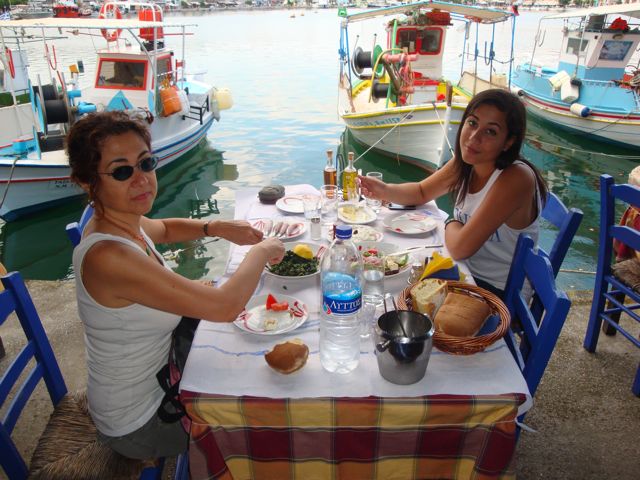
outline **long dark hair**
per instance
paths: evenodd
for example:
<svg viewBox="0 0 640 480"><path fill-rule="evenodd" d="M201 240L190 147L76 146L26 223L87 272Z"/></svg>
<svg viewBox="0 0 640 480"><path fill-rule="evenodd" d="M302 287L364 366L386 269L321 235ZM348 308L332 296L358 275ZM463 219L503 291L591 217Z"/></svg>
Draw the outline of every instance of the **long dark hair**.
<svg viewBox="0 0 640 480"><path fill-rule="evenodd" d="M514 138L513 142L509 149L500 153L496 161L496 169L503 170L517 160L521 161L530 167L534 173L543 205L546 200L548 189L542 176L535 166L521 156L521 150L526 132L526 111L524 105L517 96L505 90L499 89L491 89L479 93L472 98L463 114L457 134L455 145L455 156L453 160L457 175L456 182L449 188L454 203L459 199L463 201L468 192L473 167L463 161L460 140L462 130L469 115L473 113L482 105L489 105L493 106L505 114L505 120L508 130L508 138Z"/></svg>
<svg viewBox="0 0 640 480"><path fill-rule="evenodd" d="M71 180L79 184L83 183L88 185L89 202L93 202L97 216L103 215L103 207L97 196L100 184L100 176L97 172L101 156L101 151L105 141L110 137L132 132L140 136L151 151L151 136L147 125L142 119L122 111L107 111L88 114L72 126L66 138L66 149L71 169Z"/></svg>

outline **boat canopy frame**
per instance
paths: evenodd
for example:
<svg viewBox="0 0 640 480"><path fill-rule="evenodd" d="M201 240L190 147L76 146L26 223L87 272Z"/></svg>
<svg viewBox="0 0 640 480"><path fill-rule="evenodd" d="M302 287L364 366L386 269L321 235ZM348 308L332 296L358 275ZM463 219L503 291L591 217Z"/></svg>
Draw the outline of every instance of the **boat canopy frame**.
<svg viewBox="0 0 640 480"><path fill-rule="evenodd" d="M482 59L489 68L489 80L491 81L493 73L493 62L509 65L507 80L508 88L510 88L514 57L514 48L516 15L511 12L490 8L486 8L436 1L421 1L399 6L385 7L352 14L344 15L341 24L339 56L340 54L340 79L344 76L345 64L352 94L354 86L350 61L351 58L348 29L349 24L381 17L404 14L408 16L423 11L439 10L449 12L451 19L465 24L465 35L463 46L460 76L464 72L465 58L472 57L474 62L474 76L478 71L478 60ZM511 44L509 59L502 61L495 59L494 43L495 37L495 25L512 19L511 34ZM478 47L479 39L479 23L492 26L491 39L487 53L487 43L485 40L484 54L480 56ZM472 55L466 50L470 35L470 27L472 23L476 23L475 47Z"/></svg>

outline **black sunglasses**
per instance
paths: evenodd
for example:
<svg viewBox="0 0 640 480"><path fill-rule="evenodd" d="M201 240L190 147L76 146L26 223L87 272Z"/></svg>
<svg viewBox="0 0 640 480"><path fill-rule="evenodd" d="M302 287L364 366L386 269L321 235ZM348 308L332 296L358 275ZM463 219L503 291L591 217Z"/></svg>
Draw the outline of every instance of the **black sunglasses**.
<svg viewBox="0 0 640 480"><path fill-rule="evenodd" d="M126 165L118 166L111 172L98 172L98 174L111 176L118 181L126 181L134 174L134 168L138 167L143 172L152 172L157 166L158 162L158 158L154 156L149 156L141 160L134 166Z"/></svg>

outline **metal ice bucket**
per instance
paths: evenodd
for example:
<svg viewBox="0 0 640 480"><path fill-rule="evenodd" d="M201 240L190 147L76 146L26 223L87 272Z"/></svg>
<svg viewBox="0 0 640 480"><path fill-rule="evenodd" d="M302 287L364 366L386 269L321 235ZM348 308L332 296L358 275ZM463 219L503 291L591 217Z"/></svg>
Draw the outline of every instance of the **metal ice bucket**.
<svg viewBox="0 0 640 480"><path fill-rule="evenodd" d="M383 378L393 383L404 385L416 383L424 377L432 349L434 329L433 323L429 317L418 312L403 310L396 310L385 313L379 317L375 330L376 354L379 370Z"/></svg>

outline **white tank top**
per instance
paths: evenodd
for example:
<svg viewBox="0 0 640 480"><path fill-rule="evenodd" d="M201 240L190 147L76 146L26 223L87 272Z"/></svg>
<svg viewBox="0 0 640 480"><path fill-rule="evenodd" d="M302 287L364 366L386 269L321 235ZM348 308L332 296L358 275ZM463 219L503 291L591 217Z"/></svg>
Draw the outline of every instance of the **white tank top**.
<svg viewBox="0 0 640 480"><path fill-rule="evenodd" d="M90 412L98 430L105 435L113 437L125 435L139 429L155 414L164 394L155 375L167 362L172 332L181 320L179 316L136 304L121 308L111 308L100 305L88 293L82 281L81 271L85 254L96 243L102 241L117 241L135 249L143 255L147 254L135 243L125 238L108 234L94 233L84 238L74 250L73 255L79 316L85 326L85 342L87 354L88 374L87 392ZM152 242L143 232L146 242L157 257L162 259ZM169 268L163 260L164 267Z"/></svg>
<svg viewBox="0 0 640 480"><path fill-rule="evenodd" d="M523 233L530 235L537 247L539 232L539 219L542 208L539 189L536 181L535 193L538 212L535 220L527 227L523 229L514 229L505 224L500 225L497 229L473 256L467 259L469 268L474 277L481 279L500 289L504 290L519 235ZM468 193L463 202L459 198L454 209L454 218L466 224L480 205L503 170L496 169L492 174L484 187L477 193ZM519 160L513 163L527 165Z"/></svg>

